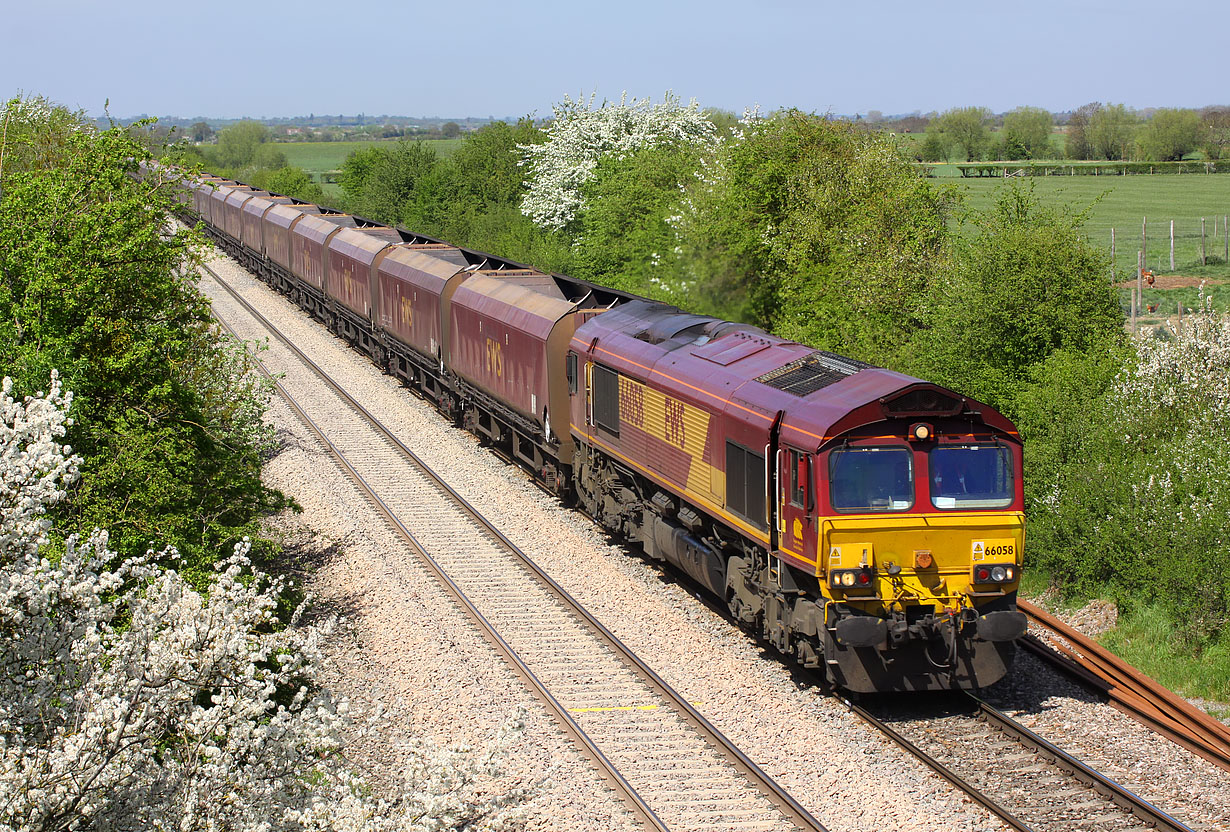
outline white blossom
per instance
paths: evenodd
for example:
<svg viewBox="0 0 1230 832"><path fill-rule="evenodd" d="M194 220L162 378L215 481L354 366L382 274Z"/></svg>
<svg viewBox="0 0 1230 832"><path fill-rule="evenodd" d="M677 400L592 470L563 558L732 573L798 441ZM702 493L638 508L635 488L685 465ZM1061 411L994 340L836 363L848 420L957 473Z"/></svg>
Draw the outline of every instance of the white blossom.
<svg viewBox="0 0 1230 832"><path fill-rule="evenodd" d="M286 627L275 619L284 584L252 568L246 539L220 567L203 595L149 557L116 562L104 531L67 539L58 555L50 545L47 512L77 475L78 459L58 440L65 435L71 398L53 375L49 392L17 403L7 377L0 395L0 823L14 830L245 830L371 830L514 829L521 823L516 808L528 791L492 791L490 777L521 721L513 722L484 753L418 742L403 748L405 779L401 793L381 796L345 767L340 736L349 708L313 682L329 626L301 626L298 610ZM379 730L378 712L362 730Z"/></svg>
<svg viewBox="0 0 1230 832"><path fill-rule="evenodd" d="M562 102L553 106L554 119L545 129L548 138L545 143L520 146L528 172L527 189L522 204L522 212L540 226L551 229L563 229L584 207L582 188L593 176L600 160L607 154L622 158L638 149L676 144L690 144L713 148L717 143L716 129L693 98L685 107L670 91L656 104L648 98L628 101L626 91L617 104L606 103L594 109L594 94L587 100L565 96Z"/></svg>

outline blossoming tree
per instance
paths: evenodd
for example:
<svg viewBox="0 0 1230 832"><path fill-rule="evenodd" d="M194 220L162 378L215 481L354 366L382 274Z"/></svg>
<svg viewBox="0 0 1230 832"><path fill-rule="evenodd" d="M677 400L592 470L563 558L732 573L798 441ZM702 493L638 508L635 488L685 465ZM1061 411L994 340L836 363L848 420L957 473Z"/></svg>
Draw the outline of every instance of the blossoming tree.
<svg viewBox="0 0 1230 832"><path fill-rule="evenodd" d="M547 140L542 144L520 145L528 172L526 192L522 202L522 211L541 227L558 230L566 227L585 206L582 189L593 177L600 161L610 155L621 157L640 149L678 144L711 147L717 145L716 129L694 99L684 106L676 95L667 93L661 102L653 103L650 98L628 100L625 92L617 104L607 103L595 108L593 95L587 100L565 96L562 102L553 106L554 119L545 129Z"/></svg>

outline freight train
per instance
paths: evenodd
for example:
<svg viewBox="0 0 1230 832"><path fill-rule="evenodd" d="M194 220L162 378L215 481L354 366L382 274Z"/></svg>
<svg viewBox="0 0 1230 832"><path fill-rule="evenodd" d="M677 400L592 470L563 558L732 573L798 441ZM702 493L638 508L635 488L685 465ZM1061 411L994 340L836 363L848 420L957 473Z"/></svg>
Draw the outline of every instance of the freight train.
<svg viewBox="0 0 1230 832"><path fill-rule="evenodd" d="M1026 622L1015 606L1024 545L1022 442L1012 423L994 409L943 387L786 340L754 327L700 315L409 232L207 175L188 174L148 161L141 172L174 186L182 211L239 262L438 407L441 412L523 466L548 490L583 509L612 536L676 567L727 605L733 619L806 667L820 669L833 684L855 693L983 687L1005 676Z"/></svg>

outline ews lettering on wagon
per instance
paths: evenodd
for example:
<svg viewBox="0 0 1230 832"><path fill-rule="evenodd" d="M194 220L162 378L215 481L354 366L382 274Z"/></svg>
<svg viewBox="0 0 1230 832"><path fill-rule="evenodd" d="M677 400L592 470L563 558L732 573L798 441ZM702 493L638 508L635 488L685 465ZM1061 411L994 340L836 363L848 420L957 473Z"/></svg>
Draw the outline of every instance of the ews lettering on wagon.
<svg viewBox="0 0 1230 832"><path fill-rule="evenodd" d="M413 311L412 300L403 296L400 300L400 317L401 323L407 330L412 329L413 319Z"/></svg>
<svg viewBox="0 0 1230 832"><path fill-rule="evenodd" d="M488 337L485 342L485 346L486 368L488 373L502 379L504 375L504 360L502 352L502 344L492 338Z"/></svg>

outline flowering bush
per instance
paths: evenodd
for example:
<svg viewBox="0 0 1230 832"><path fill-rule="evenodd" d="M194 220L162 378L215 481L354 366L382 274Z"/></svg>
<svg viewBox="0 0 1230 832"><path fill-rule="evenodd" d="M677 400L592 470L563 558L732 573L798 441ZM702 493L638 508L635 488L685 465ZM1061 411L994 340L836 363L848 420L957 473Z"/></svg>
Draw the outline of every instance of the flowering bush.
<svg viewBox="0 0 1230 832"><path fill-rule="evenodd" d="M1052 413L1026 417L1034 496L1031 517L1031 557L1079 595L1111 592L1124 601L1156 604L1170 611L1177 639L1196 646L1225 633L1230 619L1230 539L1225 522L1230 513L1230 315L1216 312L1206 303L1196 313L1185 318L1182 330L1137 336L1126 359L1110 354L1120 362L1117 374L1089 371L1093 363L1105 364L1106 356L1073 362L1061 373L1053 360L1051 372L1024 401L1067 402Z"/></svg>
<svg viewBox="0 0 1230 832"><path fill-rule="evenodd" d="M649 98L628 100L625 92L617 104L605 104L595 109L593 95L586 101L565 96L562 102L553 106L554 121L545 128L546 143L520 145L528 171L527 187L521 210L542 228L559 229L566 227L584 207L582 188L594 176L599 160L608 155L622 157L639 149L672 145L717 146L716 128L693 100L684 107L677 96L667 93L661 102L653 103Z"/></svg>
<svg viewBox="0 0 1230 832"><path fill-rule="evenodd" d="M137 557L116 562L105 531L96 531L83 541L69 536L59 557L48 555L51 525L45 513L77 475L78 458L62 443L71 399L54 374L49 392L17 402L7 377L0 392L0 823L21 830L101 829L368 830L504 829L517 826L515 807L527 792L491 793L488 780L519 722L507 726L495 745L480 755L418 743L406 749L405 789L393 798L380 797L341 764L341 733L348 707L312 684L325 627L282 626L274 618L284 584L251 568L246 541L215 572L205 594L193 590L178 573Z"/></svg>

